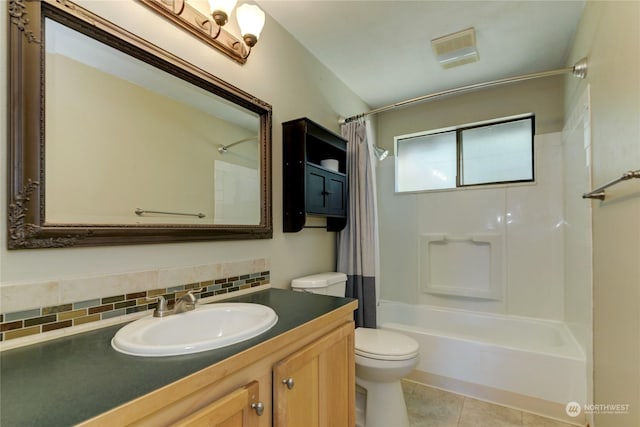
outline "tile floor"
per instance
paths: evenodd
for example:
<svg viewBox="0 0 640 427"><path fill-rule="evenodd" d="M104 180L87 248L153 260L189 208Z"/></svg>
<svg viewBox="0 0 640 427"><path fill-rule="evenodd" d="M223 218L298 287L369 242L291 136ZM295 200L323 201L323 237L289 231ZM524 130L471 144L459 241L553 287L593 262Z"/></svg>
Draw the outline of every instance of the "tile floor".
<svg viewBox="0 0 640 427"><path fill-rule="evenodd" d="M576 427L569 424L531 414L510 408L492 404L430 387L411 381L403 380L402 385L409 416L411 427Z"/></svg>

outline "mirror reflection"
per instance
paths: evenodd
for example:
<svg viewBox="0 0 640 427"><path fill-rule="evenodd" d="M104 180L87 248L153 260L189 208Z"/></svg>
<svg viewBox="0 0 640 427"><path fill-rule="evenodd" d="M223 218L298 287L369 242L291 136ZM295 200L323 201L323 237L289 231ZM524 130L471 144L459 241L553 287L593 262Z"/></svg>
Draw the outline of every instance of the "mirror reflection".
<svg viewBox="0 0 640 427"><path fill-rule="evenodd" d="M45 22L46 57L45 61L45 224L229 224L256 225L261 221L260 116L223 99L193 84L132 57L48 18Z"/></svg>

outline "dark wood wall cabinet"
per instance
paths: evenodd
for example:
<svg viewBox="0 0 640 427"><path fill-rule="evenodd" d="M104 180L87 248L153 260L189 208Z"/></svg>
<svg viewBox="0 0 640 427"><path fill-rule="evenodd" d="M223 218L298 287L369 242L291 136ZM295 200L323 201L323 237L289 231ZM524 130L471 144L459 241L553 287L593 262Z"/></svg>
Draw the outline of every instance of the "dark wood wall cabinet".
<svg viewBox="0 0 640 427"><path fill-rule="evenodd" d="M327 231L341 231L346 224L347 205L346 140L307 118L301 118L283 123L283 188L284 232L296 232L304 228L307 214L327 217ZM337 169L332 165L322 165L324 159L337 161Z"/></svg>

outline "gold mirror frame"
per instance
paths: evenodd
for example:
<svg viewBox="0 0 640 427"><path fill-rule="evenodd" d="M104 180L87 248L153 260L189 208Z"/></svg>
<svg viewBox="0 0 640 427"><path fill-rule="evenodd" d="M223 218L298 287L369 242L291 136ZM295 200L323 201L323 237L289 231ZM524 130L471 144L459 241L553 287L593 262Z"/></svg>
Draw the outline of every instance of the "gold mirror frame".
<svg viewBox="0 0 640 427"><path fill-rule="evenodd" d="M9 249L21 249L159 243L218 240L263 239L272 238L271 148L272 110L270 105L138 37L67 0L10 0L8 4L9 16L9 107L7 245ZM58 22L158 68L173 74L260 116L260 220L258 225L181 225L174 224L126 225L49 224L45 222L45 147L44 118L45 114L44 93L45 70L44 63L44 17L50 18Z"/></svg>

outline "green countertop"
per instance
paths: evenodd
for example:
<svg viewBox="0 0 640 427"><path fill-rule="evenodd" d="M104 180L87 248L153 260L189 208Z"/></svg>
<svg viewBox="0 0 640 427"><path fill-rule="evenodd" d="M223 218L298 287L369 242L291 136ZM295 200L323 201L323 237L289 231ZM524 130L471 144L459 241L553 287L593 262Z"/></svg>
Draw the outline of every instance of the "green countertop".
<svg viewBox="0 0 640 427"><path fill-rule="evenodd" d="M112 349L110 340L122 324L6 351L0 353L0 427L45 426L49 427L74 425L155 390L225 359L241 351L267 340L343 306L353 300L278 289L271 289L255 293L229 299L224 301L246 302L262 304L273 308L278 316L278 322L272 329L250 340L223 348L189 355L151 358L124 355Z"/></svg>

